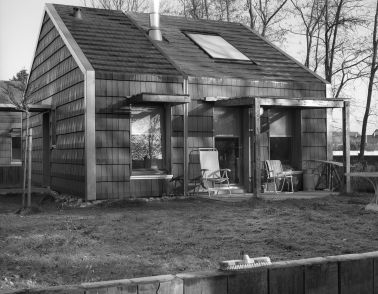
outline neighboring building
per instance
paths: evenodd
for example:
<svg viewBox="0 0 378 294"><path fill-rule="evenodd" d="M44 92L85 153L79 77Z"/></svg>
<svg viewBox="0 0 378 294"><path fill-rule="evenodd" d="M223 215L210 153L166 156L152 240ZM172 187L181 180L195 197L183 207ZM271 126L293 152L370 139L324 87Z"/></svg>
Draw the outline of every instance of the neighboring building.
<svg viewBox="0 0 378 294"><path fill-rule="evenodd" d="M20 112L16 112L0 111L0 188L16 187L21 185L22 178L21 155L21 116ZM6 86L4 81L0 81L0 105L9 104L10 102L5 95L1 88L5 88Z"/></svg>
<svg viewBox="0 0 378 294"><path fill-rule="evenodd" d="M377 130L372 133L372 135L366 135L366 141L365 150L368 151L378 151L378 134ZM333 141L332 142L333 150L336 151L341 151L343 147L343 143L342 132L333 132L332 137ZM351 150L358 150L359 152L361 140L361 135L357 132L350 132L350 142Z"/></svg>
<svg viewBox="0 0 378 294"><path fill-rule="evenodd" d="M150 37L149 14L142 14L47 4L38 41L26 94L29 102L51 105L51 111L33 116L31 122L33 129L33 183L49 186L55 190L83 196L87 200L161 195L166 192L167 180L173 176L182 178L186 190L190 179L200 174L198 162L190 156L192 150L203 147L215 147L219 150L220 164L232 169L232 180L249 191L260 189L262 161L266 159L279 159L298 170L316 166L314 159L332 159L332 153L329 109L337 107L348 109L349 104L340 99L326 99L328 83L258 35L241 24L201 20L190 20L180 17L160 16L161 41L153 39L159 32L154 28Z"/></svg>

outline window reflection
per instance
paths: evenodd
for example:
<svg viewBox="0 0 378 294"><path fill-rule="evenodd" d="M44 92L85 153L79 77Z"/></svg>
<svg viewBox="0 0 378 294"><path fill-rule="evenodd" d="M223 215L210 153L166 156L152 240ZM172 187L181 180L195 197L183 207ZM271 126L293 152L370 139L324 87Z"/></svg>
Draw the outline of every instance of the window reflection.
<svg viewBox="0 0 378 294"><path fill-rule="evenodd" d="M132 111L131 128L131 145L132 167L133 170L146 170L155 171L164 169L165 152L164 131L164 109L161 107L133 107Z"/></svg>
<svg viewBox="0 0 378 294"><path fill-rule="evenodd" d="M220 36L216 35L201 34L193 33L187 33L188 36L200 47L213 58L222 59L240 60L247 61L251 60L232 45Z"/></svg>

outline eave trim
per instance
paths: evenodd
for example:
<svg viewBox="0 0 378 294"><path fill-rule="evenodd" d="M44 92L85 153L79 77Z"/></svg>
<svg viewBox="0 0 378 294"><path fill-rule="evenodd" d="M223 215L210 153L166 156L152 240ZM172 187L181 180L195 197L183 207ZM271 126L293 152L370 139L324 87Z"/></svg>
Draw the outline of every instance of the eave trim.
<svg viewBox="0 0 378 294"><path fill-rule="evenodd" d="M272 97L247 97L229 98L205 97L203 100L207 102L214 102L218 106L226 106L233 107L254 105L255 101L258 100L260 101L260 106L270 107L274 106L279 107L286 107L309 108L344 108L344 102L348 99L340 99L318 98L294 98Z"/></svg>
<svg viewBox="0 0 378 294"><path fill-rule="evenodd" d="M143 93L132 96L130 99L131 104L140 103L162 103L177 104L181 104L190 103L191 101L190 96L188 95L182 95L160 94L146 93Z"/></svg>

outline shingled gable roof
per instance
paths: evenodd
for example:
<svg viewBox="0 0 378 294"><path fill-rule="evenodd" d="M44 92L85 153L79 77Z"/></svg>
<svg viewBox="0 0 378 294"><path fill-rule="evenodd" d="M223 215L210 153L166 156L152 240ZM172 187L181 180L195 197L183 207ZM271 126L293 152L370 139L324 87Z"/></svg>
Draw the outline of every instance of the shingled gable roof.
<svg viewBox="0 0 378 294"><path fill-rule="evenodd" d="M175 16L169 16L161 15L160 21L162 33L167 42L159 42L158 44L165 52L178 66L183 71L190 76L200 76L221 78L225 77L238 78L252 80L265 80L309 82L322 82L326 83L326 81L302 66L282 52L278 50L271 44L243 25L238 23L226 22L207 20L193 20ZM215 61L211 58L183 33L184 31L219 35L252 60L255 63L225 62ZM147 13L128 13L143 29L148 30L149 17Z"/></svg>
<svg viewBox="0 0 378 294"><path fill-rule="evenodd" d="M145 34L148 29L148 13L131 13L125 14L120 11L98 9L82 7L83 20L75 20L72 14L73 7L54 4L55 9L74 38L92 65L96 72L110 73L151 74L173 76L179 76L186 75L194 77L233 78L247 80L264 80L321 83L325 81L296 62L241 24L206 20L191 20L181 17L167 16L161 15L161 30L163 34L164 41L153 44ZM254 63L228 62L215 61L209 56L184 34L185 31L212 33L219 35L251 59Z"/></svg>
<svg viewBox="0 0 378 294"><path fill-rule="evenodd" d="M97 73L112 74L148 74L178 77L182 75L162 54L136 25L121 11L97 9L92 8L82 7L82 20L75 19L73 15L73 6L60 5L54 4L53 6L69 31Z"/></svg>

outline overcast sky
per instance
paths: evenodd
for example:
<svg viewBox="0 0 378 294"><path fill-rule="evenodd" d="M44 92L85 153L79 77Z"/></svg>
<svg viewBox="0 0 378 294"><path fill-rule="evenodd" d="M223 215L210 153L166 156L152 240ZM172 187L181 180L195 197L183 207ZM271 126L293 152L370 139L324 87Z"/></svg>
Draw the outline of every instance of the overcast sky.
<svg viewBox="0 0 378 294"><path fill-rule="evenodd" d="M40 28L45 4L50 2L63 4L83 6L83 0L52 0L48 1L44 0L0 0L0 80L8 80L20 70L25 69L29 71L34 54L36 43ZM358 85L350 96L355 96L355 100L352 104L351 130L360 131L361 128L358 120L361 120L363 113L363 107L366 95L366 85ZM298 48L305 48L298 39L293 40L288 38L291 42L286 44L284 49L292 56L300 60L303 55ZM378 129L377 121L377 117L372 117L368 127L368 135L375 129ZM365 1L373 3L375 0L367 0ZM341 115L336 115L338 122Z"/></svg>
<svg viewBox="0 0 378 294"><path fill-rule="evenodd" d="M54 2L54 3L71 4L83 6L82 0L53 0L49 1L41 0L0 0L0 80L8 80L20 70L25 68L29 71L34 53L36 42L40 28L45 3Z"/></svg>

